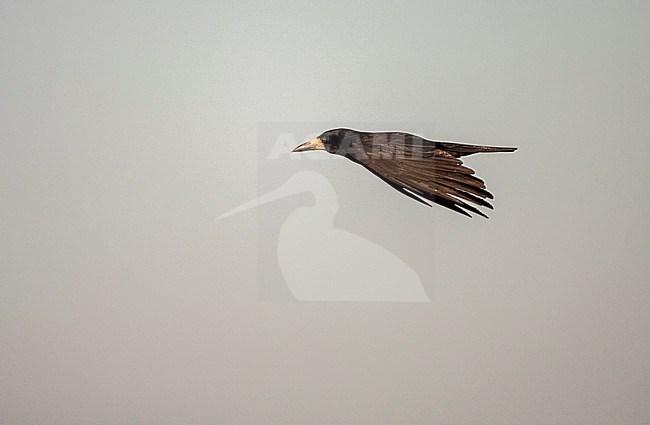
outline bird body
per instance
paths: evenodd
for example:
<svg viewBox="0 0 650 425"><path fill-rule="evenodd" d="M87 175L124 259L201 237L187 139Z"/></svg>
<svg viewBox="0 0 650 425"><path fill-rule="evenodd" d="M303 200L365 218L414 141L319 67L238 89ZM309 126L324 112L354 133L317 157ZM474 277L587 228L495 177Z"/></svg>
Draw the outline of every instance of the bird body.
<svg viewBox="0 0 650 425"><path fill-rule="evenodd" d="M343 156L361 165L403 194L424 204L430 206L429 201L470 217L469 211L487 218L487 216L473 205L494 209L486 199L492 199L493 195L486 190L485 182L474 175L474 171L463 164L461 157L479 153L514 152L517 148L470 145L444 141L429 140L413 134L402 132L365 132L344 128L339 128L325 131L318 137L296 147L292 152L300 152L314 150L325 150L330 153Z"/></svg>

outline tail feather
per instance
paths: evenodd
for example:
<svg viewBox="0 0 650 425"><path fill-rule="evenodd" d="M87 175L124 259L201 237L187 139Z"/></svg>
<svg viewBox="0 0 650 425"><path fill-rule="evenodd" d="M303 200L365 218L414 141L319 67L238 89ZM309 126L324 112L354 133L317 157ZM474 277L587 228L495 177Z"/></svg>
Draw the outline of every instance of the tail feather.
<svg viewBox="0 0 650 425"><path fill-rule="evenodd" d="M443 149L451 153L455 156L458 157L470 155L478 153L502 153L513 152L517 150L517 147L505 147L487 146L471 145L459 144L448 142L442 142L441 144Z"/></svg>

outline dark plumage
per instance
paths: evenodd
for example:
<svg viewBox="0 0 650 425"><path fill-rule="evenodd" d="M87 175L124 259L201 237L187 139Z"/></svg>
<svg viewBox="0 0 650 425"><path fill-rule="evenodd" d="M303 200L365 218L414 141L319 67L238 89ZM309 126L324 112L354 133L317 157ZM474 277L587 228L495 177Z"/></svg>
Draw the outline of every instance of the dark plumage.
<svg viewBox="0 0 650 425"><path fill-rule="evenodd" d="M341 128L326 131L316 138L298 146L293 151L325 150L330 153L343 156L363 166L400 192L426 205L431 206L425 199L470 217L469 211L487 218L485 214L470 203L491 209L494 207L485 199L493 199L492 194L486 190L484 181L475 176L473 170L463 165L460 157L483 152L513 152L517 148L468 145L442 141L428 140L416 135L400 132L362 132L350 129Z"/></svg>

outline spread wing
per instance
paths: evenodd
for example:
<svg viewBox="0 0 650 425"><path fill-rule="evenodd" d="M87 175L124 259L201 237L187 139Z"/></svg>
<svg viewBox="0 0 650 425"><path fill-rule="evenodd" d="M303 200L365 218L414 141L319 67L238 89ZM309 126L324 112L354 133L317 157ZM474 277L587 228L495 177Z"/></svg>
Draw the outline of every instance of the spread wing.
<svg viewBox="0 0 650 425"><path fill-rule="evenodd" d="M512 152L517 148L508 148L466 145L447 142L438 142L430 141L414 136L410 138L396 137L375 138L362 140L367 157L363 160L358 162L401 193L430 206L427 200L470 217L468 211L487 218L488 217L475 206L494 208L486 199L493 199L493 195L487 191L484 181L474 175L474 171L463 164L459 157L481 152Z"/></svg>

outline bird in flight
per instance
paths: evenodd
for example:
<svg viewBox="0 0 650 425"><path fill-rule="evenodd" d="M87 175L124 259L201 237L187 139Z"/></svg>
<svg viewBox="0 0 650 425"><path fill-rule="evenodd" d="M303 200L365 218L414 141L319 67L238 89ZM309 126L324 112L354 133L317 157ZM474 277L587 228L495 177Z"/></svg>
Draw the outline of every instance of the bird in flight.
<svg viewBox="0 0 650 425"><path fill-rule="evenodd" d="M469 217L471 212L489 218L475 206L494 208L486 199L493 199L493 195L487 191L484 181L474 175L474 171L463 164L459 157L486 152L513 152L518 148L469 145L443 141L429 140L416 135L403 132L363 132L345 128L339 128L326 131L317 137L296 147L292 152L324 150L331 154L341 155L361 165L401 193L430 207L430 201Z"/></svg>

